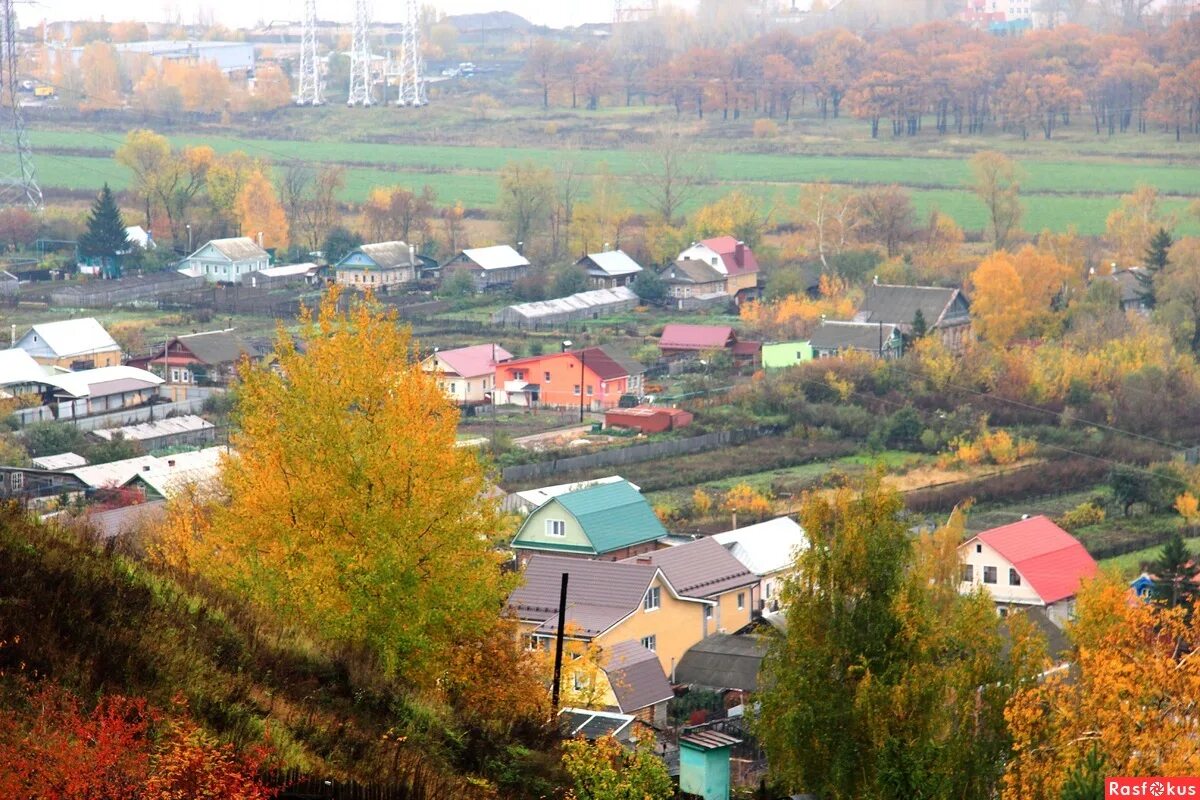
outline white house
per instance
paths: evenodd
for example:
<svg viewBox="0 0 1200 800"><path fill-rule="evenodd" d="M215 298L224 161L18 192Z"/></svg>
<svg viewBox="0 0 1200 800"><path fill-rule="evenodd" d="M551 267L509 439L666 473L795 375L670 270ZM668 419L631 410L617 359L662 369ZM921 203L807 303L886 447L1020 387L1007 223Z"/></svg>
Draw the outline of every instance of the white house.
<svg viewBox="0 0 1200 800"><path fill-rule="evenodd" d="M13 347L24 351L40 364L75 370L120 365L122 349L95 318L81 318L34 325L14 343Z"/></svg>
<svg viewBox="0 0 1200 800"><path fill-rule="evenodd" d="M345 255L334 267L337 284L361 290L382 290L389 286L406 284L416 281L419 276L420 265L414 246L402 241L389 241L361 245Z"/></svg>
<svg viewBox="0 0 1200 800"><path fill-rule="evenodd" d="M270 266L270 255L249 236L211 240L181 262L177 271L190 277L202 277L210 283L241 283L246 275L264 270Z"/></svg>
<svg viewBox="0 0 1200 800"><path fill-rule="evenodd" d="M531 266L527 258L509 245L496 245L487 247L465 249L442 266L443 277L447 277L454 271L466 271L472 276L479 291L508 287L515 281L527 274Z"/></svg>
<svg viewBox="0 0 1200 800"><path fill-rule="evenodd" d="M590 287L594 289L610 289L630 285L643 268L621 249L584 255L575 264L584 268L587 274Z"/></svg>
<svg viewBox="0 0 1200 800"><path fill-rule="evenodd" d="M793 571L796 557L809 546L803 527L787 516L713 535L714 539L721 544L750 571L759 576L760 582L758 597L762 599L764 613L779 612L779 593L782 583Z"/></svg>
<svg viewBox="0 0 1200 800"><path fill-rule="evenodd" d="M1098 574L1098 566L1079 541L1044 516L1040 515L979 533L961 544L958 550L962 565L960 591L965 594L981 587L991 595L1003 616L1009 606L1041 607L1052 622L1061 628L1074 612L1074 599L1082 583Z"/></svg>
<svg viewBox="0 0 1200 800"><path fill-rule="evenodd" d="M456 403L463 404L483 403L488 399L487 394L494 388L496 364L513 358L511 354L499 345L491 344L483 344L436 352L422 361L422 370L436 375L439 386L446 395Z"/></svg>

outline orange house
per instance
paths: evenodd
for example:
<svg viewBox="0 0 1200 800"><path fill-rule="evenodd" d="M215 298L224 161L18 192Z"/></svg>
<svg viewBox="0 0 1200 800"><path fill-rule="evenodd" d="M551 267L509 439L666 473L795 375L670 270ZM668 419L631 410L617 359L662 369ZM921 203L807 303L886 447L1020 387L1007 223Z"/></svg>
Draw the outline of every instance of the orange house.
<svg viewBox="0 0 1200 800"><path fill-rule="evenodd" d="M514 359L496 366L497 401L502 404L572 408L580 406L582 398L584 407L596 411L617 407L623 394L641 396L644 368L638 363L607 351L600 347Z"/></svg>

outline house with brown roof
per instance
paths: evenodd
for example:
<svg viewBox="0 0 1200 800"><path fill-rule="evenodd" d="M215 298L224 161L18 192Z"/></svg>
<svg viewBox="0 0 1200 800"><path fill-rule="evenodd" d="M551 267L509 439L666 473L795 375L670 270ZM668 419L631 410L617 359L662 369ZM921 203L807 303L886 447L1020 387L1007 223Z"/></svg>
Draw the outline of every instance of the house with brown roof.
<svg viewBox="0 0 1200 800"><path fill-rule="evenodd" d="M242 283L246 276L270 267L271 255L250 237L233 237L209 241L179 263L178 272L193 277L202 277L210 283Z"/></svg>
<svg viewBox="0 0 1200 800"><path fill-rule="evenodd" d="M165 380L165 387L172 396L181 399L187 396L183 389L194 386L226 386L235 378L237 365L244 358L254 358L258 356L257 350L243 339L232 329L219 330L180 335L153 349L149 355L129 360L129 365L150 371Z"/></svg>
<svg viewBox="0 0 1200 800"><path fill-rule="evenodd" d="M675 262L699 261L708 265L725 277L725 293L739 303L758 296L758 279L759 267L754 251L743 242L732 236L720 236L696 242L681 252Z"/></svg>
<svg viewBox="0 0 1200 800"><path fill-rule="evenodd" d="M725 306L733 299L727 292L727 276L705 261L697 260L680 260L666 267L658 274L666 287L667 295L675 309L692 311Z"/></svg>
<svg viewBox="0 0 1200 800"><path fill-rule="evenodd" d="M389 241L361 245L348 253L333 266L336 284L364 291L386 291L390 288L414 282L419 278L421 263L417 256L415 246L401 241Z"/></svg>
<svg viewBox="0 0 1200 800"><path fill-rule="evenodd" d="M727 350L738 365L756 368L761 365L762 342L752 341L740 341L731 326L706 325L672 323L665 325L659 341L659 348L664 358L675 359L694 357L706 352Z"/></svg>
<svg viewBox="0 0 1200 800"><path fill-rule="evenodd" d="M874 283L866 288L864 299L854 321L873 324L881 323L895 325L904 336L913 336L915 323L923 323L926 334L937 335L952 352L960 352L970 338L971 322L969 303L960 288L896 285Z"/></svg>

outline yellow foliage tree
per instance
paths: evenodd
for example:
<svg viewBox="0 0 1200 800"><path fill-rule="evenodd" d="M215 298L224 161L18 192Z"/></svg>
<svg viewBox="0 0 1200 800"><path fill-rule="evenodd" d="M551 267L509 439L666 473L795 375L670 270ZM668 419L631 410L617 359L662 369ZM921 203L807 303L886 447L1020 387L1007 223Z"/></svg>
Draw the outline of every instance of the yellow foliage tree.
<svg viewBox="0 0 1200 800"><path fill-rule="evenodd" d="M1021 279L1009 254L1000 250L987 257L970 276L972 312L976 332L980 338L998 347L1006 346L1016 337L1028 329L1034 315L1026 302Z"/></svg>
<svg viewBox="0 0 1200 800"><path fill-rule="evenodd" d="M1176 498L1174 505L1175 510L1181 515L1188 526L1195 526L1200 520L1200 500L1190 492L1185 492Z"/></svg>
<svg viewBox="0 0 1200 800"><path fill-rule="evenodd" d="M1200 775L1200 750L1195 747L1194 708L1200 693L1200 661L1179 651L1179 643L1200 640L1200 614L1188 621L1186 608L1131 601L1128 585L1114 576L1104 575L1084 586L1077 599L1076 620L1068 630L1074 649L1072 671L1056 673L1015 693L1005 712L1013 747L1001 790L1001 800L1049 800L1060 797L1069 777L1085 772L1099 772L1093 777Z"/></svg>
<svg viewBox="0 0 1200 800"><path fill-rule="evenodd" d="M599 166L597 177L593 178L589 200L577 206L571 228L573 250L579 254L597 252L606 247L613 249L619 248L633 212L624 200L615 178L603 161Z"/></svg>
<svg viewBox="0 0 1200 800"><path fill-rule="evenodd" d="M763 335L782 340L806 337L822 318L837 319L847 319L853 316L858 304L859 294L849 292L844 281L834 276L826 274L821 276L819 286L820 297L814 300L806 294L792 294L776 301L752 301L741 305L739 312L741 319Z"/></svg>
<svg viewBox="0 0 1200 800"><path fill-rule="evenodd" d="M1176 221L1172 216L1163 214L1160 207L1157 188L1147 185L1139 185L1132 194L1122 196L1118 206L1108 216L1106 222L1106 237L1118 269L1140 265L1151 238L1159 228L1171 229Z"/></svg>
<svg viewBox="0 0 1200 800"><path fill-rule="evenodd" d="M85 108L102 109L119 107L121 99L121 76L118 55L114 47L106 42L93 42L85 46L80 57L80 68L83 78L83 90L86 95Z"/></svg>
<svg viewBox="0 0 1200 800"><path fill-rule="evenodd" d="M264 164L239 150L215 157L206 177L206 192L214 214L218 217L236 224L239 217L237 206L238 198L252 176L265 174L266 168Z"/></svg>
<svg viewBox="0 0 1200 800"><path fill-rule="evenodd" d="M499 524L494 504L485 501L483 467L471 450L455 446L458 415L429 373L422 371L408 329L364 301L345 316L337 311L337 292L329 293L315 317L306 311L300 321L299 342L280 327L273 366L247 364L241 369L230 455L221 465L217 497L185 496L173 501L158 553L175 567L196 572L268 614L326 640L371 653L385 670L419 690L434 690L458 649L491 640L500 624L499 611L514 582L500 571L501 557L491 537Z"/></svg>
<svg viewBox="0 0 1200 800"><path fill-rule="evenodd" d="M715 202L700 208L689 220L694 239L702 239L719 236L732 236L752 247L757 246L770 215L765 213L756 199L740 191L734 191Z"/></svg>
<svg viewBox="0 0 1200 800"><path fill-rule="evenodd" d="M235 208L240 227L244 235L256 238L261 233L263 247L287 248L289 242L289 227L286 214L278 199L274 188L266 177L259 169L247 178L237 197Z"/></svg>
<svg viewBox="0 0 1200 800"><path fill-rule="evenodd" d="M713 503L712 497L702 489L698 488L693 491L692 500L693 507L698 517L706 517L712 509Z"/></svg>
<svg viewBox="0 0 1200 800"><path fill-rule="evenodd" d="M722 507L725 511L735 514L744 514L759 519L770 513L772 507L769 497L745 483L739 483L730 489L726 494Z"/></svg>

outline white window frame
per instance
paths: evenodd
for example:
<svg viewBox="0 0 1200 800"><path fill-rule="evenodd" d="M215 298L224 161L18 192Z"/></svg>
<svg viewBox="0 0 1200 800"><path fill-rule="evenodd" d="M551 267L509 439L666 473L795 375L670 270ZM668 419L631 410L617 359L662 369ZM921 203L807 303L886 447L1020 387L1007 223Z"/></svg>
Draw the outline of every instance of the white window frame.
<svg viewBox="0 0 1200 800"><path fill-rule="evenodd" d="M654 586L649 588L644 595L643 606L645 612L649 613L657 610L661 608L661 587Z"/></svg>
<svg viewBox="0 0 1200 800"><path fill-rule="evenodd" d="M1014 568L1009 567L1009 574L1008 578L1009 586L1022 586L1022 581L1019 572Z"/></svg>
<svg viewBox="0 0 1200 800"><path fill-rule="evenodd" d="M641 638L641 645L646 649L653 653L656 653L656 634L651 634Z"/></svg>
<svg viewBox="0 0 1200 800"><path fill-rule="evenodd" d="M550 537L561 538L565 537L566 530L565 527L565 520L561 519L547 519L545 522L545 535Z"/></svg>
<svg viewBox="0 0 1200 800"><path fill-rule="evenodd" d="M745 609L745 592L739 592L737 595L737 608L740 612Z"/></svg>
<svg viewBox="0 0 1200 800"><path fill-rule="evenodd" d="M983 584L994 585L998 585L998 568L994 566L983 566ZM991 578L989 581L989 575L990 574Z"/></svg>

